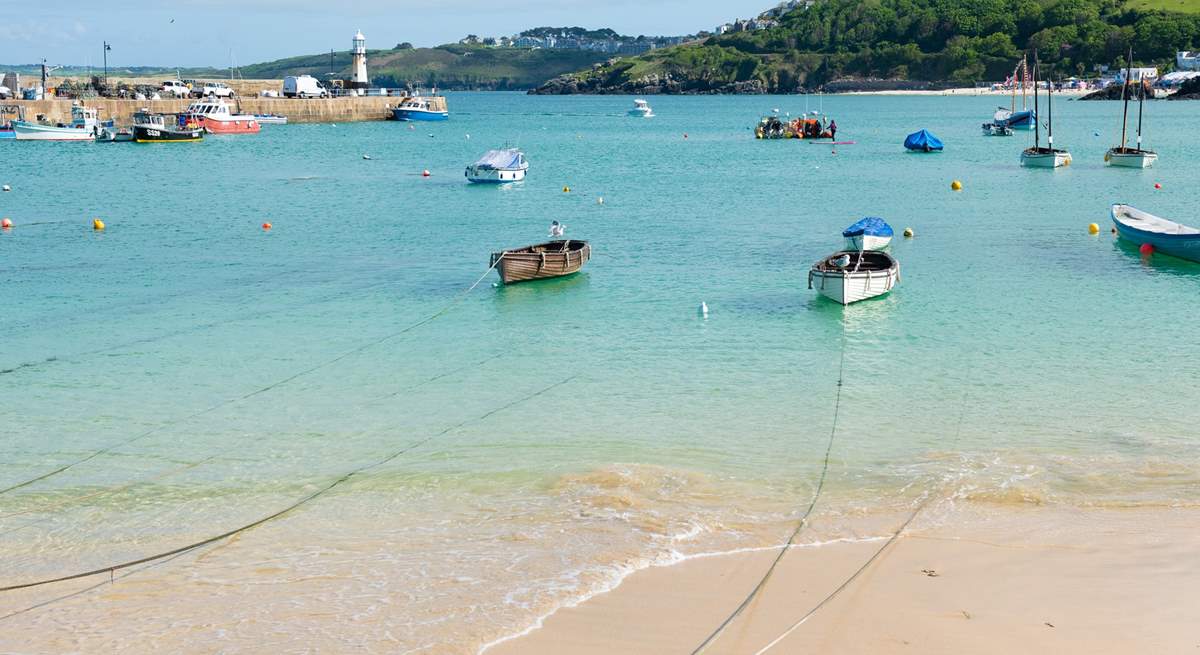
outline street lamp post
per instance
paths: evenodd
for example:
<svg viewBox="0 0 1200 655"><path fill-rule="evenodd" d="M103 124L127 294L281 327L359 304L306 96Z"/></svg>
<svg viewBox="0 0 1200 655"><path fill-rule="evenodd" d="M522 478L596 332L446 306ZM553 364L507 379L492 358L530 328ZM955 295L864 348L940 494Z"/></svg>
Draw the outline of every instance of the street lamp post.
<svg viewBox="0 0 1200 655"><path fill-rule="evenodd" d="M104 83L107 90L108 85L107 68L107 52L111 50L111 46L105 41L103 44L104 73Z"/></svg>

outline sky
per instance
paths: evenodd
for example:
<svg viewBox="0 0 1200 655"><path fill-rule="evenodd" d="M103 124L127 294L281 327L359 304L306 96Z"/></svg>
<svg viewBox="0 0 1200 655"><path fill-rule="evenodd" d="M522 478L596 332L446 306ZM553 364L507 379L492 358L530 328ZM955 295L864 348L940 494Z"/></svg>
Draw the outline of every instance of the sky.
<svg viewBox="0 0 1200 655"><path fill-rule="evenodd" d="M670 35L694 33L737 18L749 18L774 5L776 0L511 0L499 3L459 0L207 0L172 2L138 0L66 0L50 3L21 3L20 11L9 11L0 21L0 64L30 64L46 59L52 64L101 66L103 41L111 44L108 63L117 66L215 66L244 65L299 55L348 49L355 30L362 29L369 49L386 49L406 41L420 47L457 41L468 34L499 36L538 26L580 26L594 29L609 27L623 34Z"/></svg>

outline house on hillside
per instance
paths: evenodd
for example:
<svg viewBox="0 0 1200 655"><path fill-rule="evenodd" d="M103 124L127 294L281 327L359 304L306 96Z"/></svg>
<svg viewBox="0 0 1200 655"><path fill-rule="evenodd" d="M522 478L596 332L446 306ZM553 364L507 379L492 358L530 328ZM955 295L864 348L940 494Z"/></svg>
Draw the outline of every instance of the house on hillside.
<svg viewBox="0 0 1200 655"><path fill-rule="evenodd" d="M1182 71L1200 71L1200 52L1192 51L1181 51L1177 53L1176 61L1178 69Z"/></svg>

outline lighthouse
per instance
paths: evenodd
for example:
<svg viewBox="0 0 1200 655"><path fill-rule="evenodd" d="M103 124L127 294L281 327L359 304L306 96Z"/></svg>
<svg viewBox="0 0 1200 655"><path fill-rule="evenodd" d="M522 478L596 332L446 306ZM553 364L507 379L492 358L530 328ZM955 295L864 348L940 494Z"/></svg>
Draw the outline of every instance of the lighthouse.
<svg viewBox="0 0 1200 655"><path fill-rule="evenodd" d="M366 68L366 55L365 38L361 31L357 31L353 39L352 50L352 67L353 71L352 84L354 88L365 88L369 87L369 81Z"/></svg>

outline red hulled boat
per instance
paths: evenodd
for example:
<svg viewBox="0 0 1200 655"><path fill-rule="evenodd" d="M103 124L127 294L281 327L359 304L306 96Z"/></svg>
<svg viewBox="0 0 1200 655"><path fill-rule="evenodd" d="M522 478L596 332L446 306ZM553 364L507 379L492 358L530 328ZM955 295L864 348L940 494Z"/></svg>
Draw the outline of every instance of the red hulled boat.
<svg viewBox="0 0 1200 655"><path fill-rule="evenodd" d="M261 129L261 125L253 115L234 113L229 103L222 99L213 98L195 102L188 107L186 114L192 117L208 132L214 134L247 134L258 133Z"/></svg>

